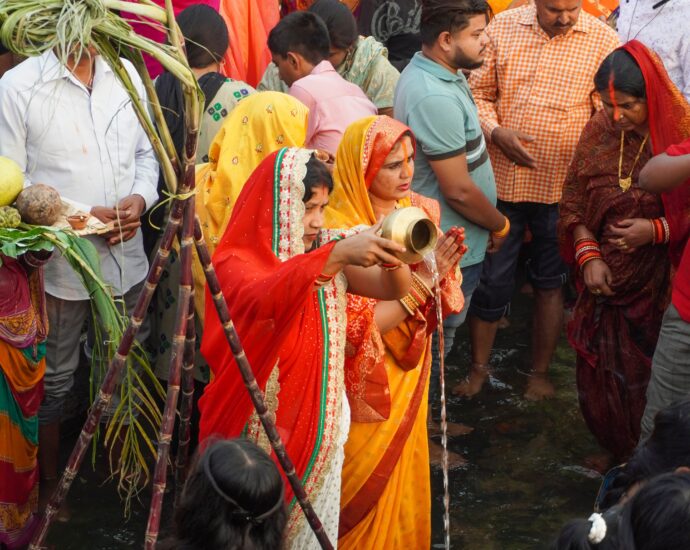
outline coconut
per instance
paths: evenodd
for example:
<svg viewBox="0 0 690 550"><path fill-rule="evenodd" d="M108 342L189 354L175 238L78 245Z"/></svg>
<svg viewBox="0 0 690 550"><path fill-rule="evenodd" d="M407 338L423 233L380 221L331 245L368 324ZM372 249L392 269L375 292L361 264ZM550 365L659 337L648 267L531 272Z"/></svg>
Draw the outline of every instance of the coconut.
<svg viewBox="0 0 690 550"><path fill-rule="evenodd" d="M60 215L62 205L59 193L53 188L44 184L37 183L29 186L21 191L16 200L16 206L23 221L28 224L49 226L54 224L58 219Z"/></svg>
<svg viewBox="0 0 690 550"><path fill-rule="evenodd" d="M0 156L0 206L7 206L13 203L23 188L24 180L24 176L20 168L14 160Z"/></svg>

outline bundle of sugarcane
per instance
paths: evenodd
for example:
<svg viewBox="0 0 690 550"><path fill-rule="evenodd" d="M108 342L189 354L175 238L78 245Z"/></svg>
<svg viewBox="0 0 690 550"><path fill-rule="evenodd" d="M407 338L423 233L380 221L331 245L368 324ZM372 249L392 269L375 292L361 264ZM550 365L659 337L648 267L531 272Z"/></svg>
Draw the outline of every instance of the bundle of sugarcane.
<svg viewBox="0 0 690 550"><path fill-rule="evenodd" d="M165 11L149 0L123 2L115 0L1 0L0 5L0 37L16 54L35 55L52 48L63 62L91 45L106 60L127 90L138 117L149 137L159 159L168 189L174 194L166 226L144 287L106 374L102 385L55 493L38 527L30 548L40 548L45 538L49 524L66 495L84 456L85 447L93 436L101 416L110 400L117 378L124 368L135 337L167 261L174 238L179 239L181 279L165 408L160 429L151 507L144 548L155 548L166 481L167 459L180 387L180 369L183 368L183 398L178 455L178 472L184 472L193 383L192 374L194 346L192 274L191 270L192 246L195 246L203 265L213 299L241 375L270 442L312 529L323 548L333 548L308 499L274 424L230 318L229 311L204 242L199 221L194 214L195 157L203 95L185 58L181 34L175 22L171 0L165 0ZM180 80L185 97L184 114L186 135L182 167L177 156L150 78L145 68L141 52L151 55ZM159 26L168 34L168 45L161 45L135 34L127 22L112 10L120 10L146 18L150 24ZM156 126L151 123L120 57L131 60L145 84Z"/></svg>
<svg viewBox="0 0 690 550"><path fill-rule="evenodd" d="M123 10L146 17L153 24L165 28L170 13L147 0L138 3L113 0L3 0L0 4L0 39L14 52L23 56L35 56L52 49L63 64L67 65L68 59L88 55L88 48L93 47L111 67L127 91L135 111L157 154L168 188L175 192L180 166L150 78L145 70L142 51L152 55L180 80L190 96L190 118L197 120L191 127L198 128L198 104L203 96L179 46L179 30L174 35L174 46L159 44L135 34L128 23L113 10ZM119 437L121 445L110 445L110 449L121 448L119 457L110 456L111 473L116 477L128 513L131 498L150 481L151 474L147 454L157 460L158 454L149 434L158 432L161 424L161 413L153 394L165 394L152 372L145 354L138 344L131 342L132 351L124 369L112 381L119 384L119 403L110 417L105 432L105 444L111 444ZM54 246L62 253L81 278L91 297L95 327L102 327L107 334L97 334L96 343L106 341L106 349L95 349L93 368L103 369L102 357L112 360L125 331L126 317L113 301L111 292L102 282L97 254L89 242L64 231L54 231L46 227L23 226L15 232L0 234L0 243L8 250L15 246ZM148 105L142 102L121 58L130 60L141 75L151 99L150 105L156 124L150 119ZM97 397L97 387L105 376L105 372L92 372L92 398ZM97 422L91 435L99 431Z"/></svg>
<svg viewBox="0 0 690 550"><path fill-rule="evenodd" d="M99 255L91 242L76 235L72 231L20 223L14 228L0 227L0 257L17 258L28 252L57 251L65 258L88 292L92 308L93 325L95 330L95 344L92 356L92 397L103 375L103 360L108 361L114 354L126 326L126 316L120 304L114 299L112 290L105 282L101 272ZM157 429L162 418L153 394L161 395L163 391L151 368L144 350L138 344L132 351L128 368L121 386L119 405L110 417L105 436L105 443L113 448L110 444L117 435L127 437ZM135 438L127 443L117 460L111 460L111 472L118 477L118 488L124 496L127 510L131 496L138 490L141 480L150 478L149 468L142 451L142 443L155 457L155 450L149 438ZM101 347L105 341L105 350Z"/></svg>

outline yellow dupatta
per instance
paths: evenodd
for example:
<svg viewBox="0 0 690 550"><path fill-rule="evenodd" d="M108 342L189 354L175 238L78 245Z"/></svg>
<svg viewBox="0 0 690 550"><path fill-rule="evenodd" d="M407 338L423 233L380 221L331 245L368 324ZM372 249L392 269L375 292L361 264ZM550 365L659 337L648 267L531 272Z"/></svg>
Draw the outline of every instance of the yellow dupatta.
<svg viewBox="0 0 690 550"><path fill-rule="evenodd" d="M428 407L427 396L431 359L427 319L421 310L386 334L380 334L374 320L375 301L348 294L348 319L345 376L352 416L349 436L346 444L342 478L341 509L338 547L342 549L381 550L392 548L429 548L431 527L430 512L431 504L426 420ZM347 128L337 152L334 173L335 186L325 213L325 225L330 228L347 228L362 224L373 225L376 221L367 189L395 143L408 128L386 116L374 116L357 121ZM439 206L435 201L414 194L398 202L400 206L420 205L439 224ZM463 307L457 280L453 279L454 287L451 309L457 311Z"/></svg>
<svg viewBox="0 0 690 550"><path fill-rule="evenodd" d="M328 206L325 212L325 226L329 228L347 228L359 225L374 225L377 221L367 191L366 175L371 159L368 152L372 147L375 136L375 124L380 125L389 117L369 116L352 123L346 130L337 151L333 175L334 179L334 189L330 197ZM399 206L411 206L410 198L399 201Z"/></svg>
<svg viewBox="0 0 690 550"><path fill-rule="evenodd" d="M308 108L295 98L279 92L260 92L251 95L240 102L230 114L221 129L216 135L209 149L209 163L197 166L196 183L199 193L196 200L196 210L209 251L213 253L227 227L234 205L248 178L265 157L283 147L302 147L306 139ZM203 323L205 276L195 251L193 267L196 312Z"/></svg>

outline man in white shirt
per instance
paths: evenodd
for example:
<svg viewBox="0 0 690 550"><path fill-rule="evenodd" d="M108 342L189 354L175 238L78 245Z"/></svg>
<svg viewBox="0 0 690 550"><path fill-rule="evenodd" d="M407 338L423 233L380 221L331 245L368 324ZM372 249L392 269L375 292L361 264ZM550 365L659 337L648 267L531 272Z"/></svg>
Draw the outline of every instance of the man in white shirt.
<svg viewBox="0 0 690 550"><path fill-rule="evenodd" d="M104 280L131 308L149 270L140 232L140 215L157 201L158 164L146 134L137 119L129 97L111 69L94 51L88 49L68 59L67 66L62 65L52 51L24 61L0 78L0 154L16 161L25 173L26 184L45 183L55 188L61 196L105 222L117 219L119 210L120 228L106 235L89 237L99 253ZM64 399L72 387L74 371L78 368L81 327L90 317L89 295L63 257L56 253L46 265L44 270L49 326L46 354L45 394L39 413L39 462L42 480L53 481L58 475L59 423ZM144 86L132 65L124 62L141 98L146 98Z"/></svg>
<svg viewBox="0 0 690 550"><path fill-rule="evenodd" d="M655 51L661 59L671 79L690 102L690 0L621 0L619 18L617 22L617 31L622 43L636 39Z"/></svg>

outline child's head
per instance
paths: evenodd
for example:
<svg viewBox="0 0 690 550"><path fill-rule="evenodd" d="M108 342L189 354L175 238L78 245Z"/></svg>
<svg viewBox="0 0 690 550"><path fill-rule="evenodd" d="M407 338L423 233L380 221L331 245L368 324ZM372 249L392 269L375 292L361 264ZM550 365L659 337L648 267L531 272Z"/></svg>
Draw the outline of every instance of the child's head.
<svg viewBox="0 0 690 550"><path fill-rule="evenodd" d="M287 516L284 501L283 482L277 467L268 455L252 442L242 439L216 441L207 446L193 465L174 517L177 548L196 549L274 549L280 547Z"/></svg>
<svg viewBox="0 0 690 550"><path fill-rule="evenodd" d="M632 550L687 550L690 546L690 473L672 473L659 476L650 481L626 504L619 528L619 547Z"/></svg>
<svg viewBox="0 0 690 550"><path fill-rule="evenodd" d="M286 16L270 31L268 39L268 46L271 52L273 61L278 68L280 78L289 86L301 78L310 74L314 67L329 57L330 45L328 29L322 19L315 14L307 11L297 11Z"/></svg>

